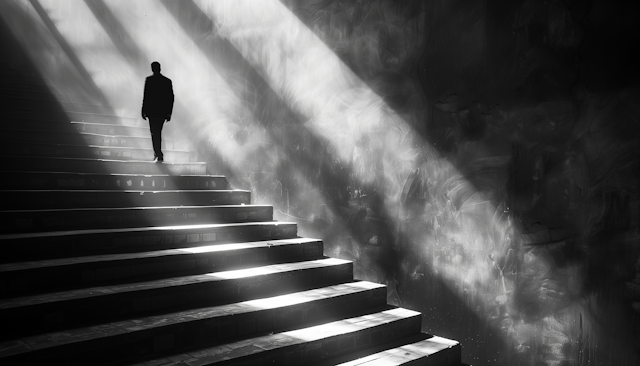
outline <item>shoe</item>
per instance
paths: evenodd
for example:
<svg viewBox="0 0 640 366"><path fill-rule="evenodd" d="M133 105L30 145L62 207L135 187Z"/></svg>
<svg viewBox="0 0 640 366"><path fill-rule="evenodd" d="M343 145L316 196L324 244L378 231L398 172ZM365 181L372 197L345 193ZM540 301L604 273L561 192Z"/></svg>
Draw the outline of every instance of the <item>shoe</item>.
<svg viewBox="0 0 640 366"><path fill-rule="evenodd" d="M163 163L163 158L156 158L155 163Z"/></svg>

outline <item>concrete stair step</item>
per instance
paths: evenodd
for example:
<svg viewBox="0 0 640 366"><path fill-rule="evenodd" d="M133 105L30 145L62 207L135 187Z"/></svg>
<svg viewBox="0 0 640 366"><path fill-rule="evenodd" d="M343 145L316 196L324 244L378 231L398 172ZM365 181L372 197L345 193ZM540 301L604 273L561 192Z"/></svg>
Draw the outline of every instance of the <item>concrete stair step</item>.
<svg viewBox="0 0 640 366"><path fill-rule="evenodd" d="M151 147L152 143L149 134L145 136L107 135L71 131L29 130L10 127L5 128L1 128L0 141L4 142L37 143L50 143L74 145L91 145L121 147ZM161 145L163 149L173 149L173 140L164 138Z"/></svg>
<svg viewBox="0 0 640 366"><path fill-rule="evenodd" d="M109 115L113 114L113 110L111 108L98 105L72 102L58 99L51 95L52 97L47 98L35 96L25 97L11 93L11 94L2 96L0 99L0 106L3 110L8 107L15 108L23 108L30 109L37 105L39 111L56 110L62 109L67 112L77 112L104 115Z"/></svg>
<svg viewBox="0 0 640 366"><path fill-rule="evenodd" d="M68 230L119 228L125 228L143 226L167 226L235 222L273 221L273 207L266 205L219 205L217 206L183 206L161 207L126 207L104 208L74 209L24 210L16 210L0 211L0 233L38 232Z"/></svg>
<svg viewBox="0 0 640 366"><path fill-rule="evenodd" d="M83 256L90 255L123 253L191 247L215 244L223 244L247 241L290 239L297 237L297 228L295 223L288 222L267 221L263 222L252 222L196 225L166 226L156 226L132 228L55 231L40 233L2 234L0 238L6 245L11 245L12 250L6 252L0 258L0 262L5 263L20 261Z"/></svg>
<svg viewBox="0 0 640 366"><path fill-rule="evenodd" d="M36 330L68 328L87 323L113 321L129 317L172 311L177 311L200 306L211 306L286 294L291 292L308 290L352 281L353 263L344 260L328 258L318 260L276 264L237 270L214 272L204 274L169 278L157 280L87 288L0 300L0 320L5 334L27 334Z"/></svg>
<svg viewBox="0 0 640 366"><path fill-rule="evenodd" d="M24 210L18 210L0 211L0 232L5 233L40 232L66 230L74 230L122 228L145 226L162 226L193 225L215 223L273 221L273 207L266 205L219 205L217 206L182 206L160 207L126 207L74 209Z"/></svg>
<svg viewBox="0 0 640 366"><path fill-rule="evenodd" d="M242 337L254 337L270 333L315 325L323 321L332 321L355 315L364 315L386 307L386 289L383 285L361 281L330 286L278 296L145 317L130 319L93 326L70 329L59 332L35 335L4 342L0 346L7 351L0 353L0 360L15 363L93 364L145 358L159 352L176 352L238 340Z"/></svg>
<svg viewBox="0 0 640 366"><path fill-rule="evenodd" d="M411 366L415 365L438 366L461 365L461 348L459 342L437 336L433 336L426 339L379 352L347 362L341 363L335 366L376 366L380 365L391 366Z"/></svg>
<svg viewBox="0 0 640 366"><path fill-rule="evenodd" d="M421 322L420 313L405 309L396 308L379 312L335 321L315 326L250 338L217 346L208 347L189 352L173 354L169 357L156 359L145 362L128 363L145 366L178 364L193 365L278 365L287 366L316 364L325 360L369 348L386 343L394 339L419 334Z"/></svg>
<svg viewBox="0 0 640 366"><path fill-rule="evenodd" d="M239 190L151 190L154 188L134 190L126 190L124 186L122 190L6 190L0 191L0 199L5 210L38 209L92 208L141 207L161 207L185 205L190 206L200 206L238 204L250 204L250 191Z"/></svg>
<svg viewBox="0 0 640 366"><path fill-rule="evenodd" d="M165 190L208 190L215 189L226 190L230 188L226 177L219 175L179 175L157 174L150 175L136 174L121 174L62 172L3 171L5 178L0 181L0 190L37 190L86 189L93 190L152 189L156 191Z"/></svg>
<svg viewBox="0 0 640 366"><path fill-rule="evenodd" d="M10 246L11 250L4 253L0 261L5 263L28 260L60 258L104 254L112 254L191 247L247 241L290 239L297 237L297 227L295 223L270 221L266 222L255 222L212 224L104 229L61 231L37 233L4 234L0 236L3 245Z"/></svg>
<svg viewBox="0 0 640 366"><path fill-rule="evenodd" d="M23 157L53 157L76 158L89 158L152 161L154 158L154 152L151 146L145 147L120 147L108 146L86 145L53 144L45 143L4 142L0 148L0 155L4 160L11 159L18 156ZM197 162L197 155L188 151L180 150L168 150L163 150L165 162Z"/></svg>
<svg viewBox="0 0 640 366"><path fill-rule="evenodd" d="M113 124L129 125L134 118L103 113L93 113L86 111L63 111L61 105L57 108L46 109L34 108L26 108L14 106L3 106L3 113L6 119L16 118L39 119L70 122L71 121L78 121Z"/></svg>
<svg viewBox="0 0 640 366"><path fill-rule="evenodd" d="M28 170L45 171L70 171L90 173L104 173L108 172L118 174L136 173L141 174L168 174L181 175L185 174L194 175L202 175L206 174L206 162L165 162L161 164L156 164L151 160L146 161L136 160L126 160L83 158L43 157L19 156L12 156L10 157L5 157L3 164L6 169L12 171Z"/></svg>
<svg viewBox="0 0 640 366"><path fill-rule="evenodd" d="M323 244L321 240L305 238L286 239L215 244L193 247L142 252L99 255L0 264L0 298L13 297L47 291L56 291L109 284L206 273L214 270L221 271L276 263L322 259L323 255Z"/></svg>
<svg viewBox="0 0 640 366"><path fill-rule="evenodd" d="M122 135L131 136L148 137L150 134L149 126L147 121L141 121L141 123L134 126L126 125L118 125L97 123L81 122L72 121L71 125L76 131L105 135Z"/></svg>

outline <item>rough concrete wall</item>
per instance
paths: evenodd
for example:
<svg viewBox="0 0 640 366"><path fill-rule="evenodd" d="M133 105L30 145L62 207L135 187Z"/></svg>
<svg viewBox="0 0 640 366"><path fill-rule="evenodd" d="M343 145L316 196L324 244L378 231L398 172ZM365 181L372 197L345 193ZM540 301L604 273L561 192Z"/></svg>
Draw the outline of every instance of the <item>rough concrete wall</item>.
<svg viewBox="0 0 640 366"><path fill-rule="evenodd" d="M378 222L385 219L365 190L347 176L334 187L356 235L335 235L332 225L316 218L306 227L328 239L329 253L356 260L360 276L391 284L391 300L424 312L426 330L460 339L470 362L477 364L584 365L637 364L640 345L640 246L638 232L639 189L640 105L638 58L634 54L640 37L637 6L629 2L589 1L418 0L412 1L288 1L287 6L399 115L405 119L462 173L462 177L444 182L433 176L438 172L429 161L407 177L403 196L386 198L403 200L404 216L397 231L420 231L428 243L406 243L394 232L379 232ZM465 225L465 201L479 195L491 202L499 229L465 227L491 244L475 246L458 242L460 227ZM486 286L465 285L464 271L479 261L490 262L495 282ZM460 285L439 281L438 261L467 264L458 266ZM366 166L371 161L354 161L352 166ZM483 302L483 292L498 296Z"/></svg>

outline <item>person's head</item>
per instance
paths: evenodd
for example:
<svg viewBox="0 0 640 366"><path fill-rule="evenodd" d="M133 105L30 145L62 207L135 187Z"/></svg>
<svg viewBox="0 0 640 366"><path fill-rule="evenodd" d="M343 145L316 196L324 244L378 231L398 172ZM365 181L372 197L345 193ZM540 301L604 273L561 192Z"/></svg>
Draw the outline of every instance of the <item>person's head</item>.
<svg viewBox="0 0 640 366"><path fill-rule="evenodd" d="M156 74L160 73L161 69L160 63L155 61L151 63L151 68L154 74Z"/></svg>

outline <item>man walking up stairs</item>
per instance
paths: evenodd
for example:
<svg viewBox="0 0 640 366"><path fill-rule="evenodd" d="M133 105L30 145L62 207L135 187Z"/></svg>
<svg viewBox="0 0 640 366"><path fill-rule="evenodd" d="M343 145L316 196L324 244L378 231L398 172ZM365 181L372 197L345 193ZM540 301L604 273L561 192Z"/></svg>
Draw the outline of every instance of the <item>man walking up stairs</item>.
<svg viewBox="0 0 640 366"><path fill-rule="evenodd" d="M224 176L212 175L194 153L175 149L171 140L163 140L165 164L155 164L147 128L133 126L136 120L113 116L103 107L75 103L67 96L49 92L41 79L25 75L4 65L0 71L3 106L13 123L2 123L2 218L0 278L0 364L110 365L115 364L176 365L460 365L460 345L454 341L421 333L421 314L386 304L386 289L383 285L353 279L352 262L323 256L322 240L298 237L296 223L274 221L272 206L251 204L251 192L231 188Z"/></svg>

